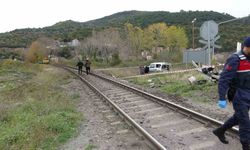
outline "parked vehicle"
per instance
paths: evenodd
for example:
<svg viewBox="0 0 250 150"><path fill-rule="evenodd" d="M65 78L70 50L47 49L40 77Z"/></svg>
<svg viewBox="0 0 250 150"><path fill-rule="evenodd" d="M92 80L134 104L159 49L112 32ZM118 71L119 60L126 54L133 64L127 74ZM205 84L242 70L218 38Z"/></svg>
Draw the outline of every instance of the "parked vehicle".
<svg viewBox="0 0 250 150"><path fill-rule="evenodd" d="M42 61L43 64L49 64L49 60L46 56Z"/></svg>
<svg viewBox="0 0 250 150"><path fill-rule="evenodd" d="M153 62L155 63L151 63L149 66L149 72L166 71L169 71L170 69L171 64L166 62Z"/></svg>

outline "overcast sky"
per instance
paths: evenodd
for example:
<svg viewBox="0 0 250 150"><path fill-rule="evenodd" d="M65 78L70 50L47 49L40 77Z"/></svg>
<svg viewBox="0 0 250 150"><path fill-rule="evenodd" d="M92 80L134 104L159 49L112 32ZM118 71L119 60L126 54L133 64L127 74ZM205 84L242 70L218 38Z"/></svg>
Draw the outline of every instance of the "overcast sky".
<svg viewBox="0 0 250 150"><path fill-rule="evenodd" d="M22 28L37 28L41 27L50 26L60 21L71 20L83 22L96 19L119 12L124 11L134 10L147 11L161 11L178 12L181 10L189 11L188 10L196 11L194 10L207 11L216 11L222 13L227 13L235 17L242 17L250 15L250 0L0 0L0 33Z"/></svg>

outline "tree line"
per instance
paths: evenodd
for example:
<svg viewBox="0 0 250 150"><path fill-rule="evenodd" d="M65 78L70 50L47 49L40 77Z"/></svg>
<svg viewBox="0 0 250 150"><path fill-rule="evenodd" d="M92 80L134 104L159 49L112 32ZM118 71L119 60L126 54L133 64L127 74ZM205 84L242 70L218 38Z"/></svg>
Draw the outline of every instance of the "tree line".
<svg viewBox="0 0 250 150"><path fill-rule="evenodd" d="M209 20L213 20L218 23L227 20L236 18L226 13L221 13L210 11L185 11L181 10L180 12L170 13L172 12L158 11L153 12L141 11L129 11L117 13L112 15L91 21L81 23L69 20L67 21L57 23L54 25L49 27L34 29L20 29L5 33L0 34L0 47L6 47L10 48L21 47L29 47L33 41L41 37L47 37L66 42L75 39L83 40L88 37L92 36L92 30L100 31L110 27L123 28L124 23L130 23L134 26L144 28L152 24L161 22L165 23L169 26L173 26L172 25L180 27L184 29L187 35L188 41L188 47L192 47L192 26L191 22L195 17L197 20L195 23L195 45L201 46L198 42L199 38L199 28L203 22ZM222 46L223 48L216 51L232 51L235 47L236 41L242 41L243 38L249 34L250 28L250 21L249 17L245 19L235 22L229 23L231 24L221 26L219 30L221 37L217 44Z"/></svg>
<svg viewBox="0 0 250 150"><path fill-rule="evenodd" d="M87 56L98 62L104 62L108 64L115 65L119 64L122 60L145 59L141 56L142 51L148 52L148 55L154 55L155 59L156 58L162 59L160 57L163 53L167 53L168 56L164 58L164 60L169 59L169 61L179 61L181 58L182 51L187 45L187 39L186 34L183 28L175 26L168 26L164 23L158 23L150 25L145 28L141 28L137 26L133 26L131 23L126 23L123 28L117 28L113 27L104 29L100 31L93 30L91 36L80 41L78 45L74 46L60 47L55 40L47 38L41 38L33 42L29 48L26 54L26 60L33 62L41 61L45 57L51 54L65 57L76 56L80 55L83 56ZM163 50L159 53L154 52L153 50L159 47Z"/></svg>

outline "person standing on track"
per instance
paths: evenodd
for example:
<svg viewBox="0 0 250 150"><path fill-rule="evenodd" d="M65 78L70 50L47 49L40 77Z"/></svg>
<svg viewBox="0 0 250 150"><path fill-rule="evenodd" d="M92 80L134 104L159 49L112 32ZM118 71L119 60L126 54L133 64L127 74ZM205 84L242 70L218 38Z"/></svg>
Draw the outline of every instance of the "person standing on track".
<svg viewBox="0 0 250 150"><path fill-rule="evenodd" d="M232 55L228 58L224 67L223 71L220 76L218 87L219 98L218 105L220 108L224 108L227 106L227 102L225 96L228 91L228 97L229 102L232 101L234 110L234 115L230 118L220 127L212 131L216 135L222 143L227 144L229 143L225 136L225 132L229 129L236 125L239 125L239 135L243 150L250 150L250 121L249 117L250 101L250 35L244 41L242 50ZM233 93L232 95L232 91L234 91Z"/></svg>
<svg viewBox="0 0 250 150"><path fill-rule="evenodd" d="M82 74L82 69L83 65L84 65L82 61L79 60L76 66L78 67L78 74Z"/></svg>
<svg viewBox="0 0 250 150"><path fill-rule="evenodd" d="M86 58L85 63L86 70L87 76L90 72L90 67L91 63L89 59L90 58Z"/></svg>

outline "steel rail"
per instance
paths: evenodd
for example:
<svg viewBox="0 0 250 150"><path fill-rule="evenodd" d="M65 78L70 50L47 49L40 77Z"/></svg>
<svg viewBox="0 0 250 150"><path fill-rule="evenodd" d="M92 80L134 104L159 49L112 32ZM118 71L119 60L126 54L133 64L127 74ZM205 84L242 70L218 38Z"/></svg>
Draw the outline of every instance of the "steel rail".
<svg viewBox="0 0 250 150"><path fill-rule="evenodd" d="M125 119L125 122L134 128L136 133L143 137L147 140L147 144L153 149L162 150L168 150L151 135L145 130L129 116L113 102L99 90L92 84L82 77L78 75L78 74L71 70L76 68L70 67L62 67L67 70L73 74L77 76L84 82L94 91L106 101L107 101L112 108L124 119ZM94 75L93 72L92 75ZM72 68L70 69L68 68Z"/></svg>
<svg viewBox="0 0 250 150"><path fill-rule="evenodd" d="M188 116L188 117L192 117L194 119L207 125L214 125L217 127L223 125L223 122L217 120L205 115L182 106L166 100L164 99L149 93L143 91L133 87L125 84L119 81L116 81L112 79L98 75L94 73L91 73L91 76L92 75L105 80L108 81L125 88L133 92L135 92L145 97L149 97L150 99L162 104L169 108L179 112L180 113L181 113ZM228 130L228 131L233 134L238 134L239 130L238 128L234 127ZM77 69L76 68L68 66L69 67L73 69Z"/></svg>
<svg viewBox="0 0 250 150"><path fill-rule="evenodd" d="M113 80L109 78L105 77L92 73L91 74L93 75L100 78L105 80L116 84L127 89L128 89L133 92L133 91L140 94L140 95L148 97L151 99L168 107L175 110L176 111L178 111L183 114L193 118L194 119L207 125L211 125L220 126L224 123L222 122L205 115L182 106L166 100L164 99L149 93L143 91L133 87L125 84L121 82ZM234 134L238 134L239 129L235 127L232 127L234 128L227 130L230 132Z"/></svg>

